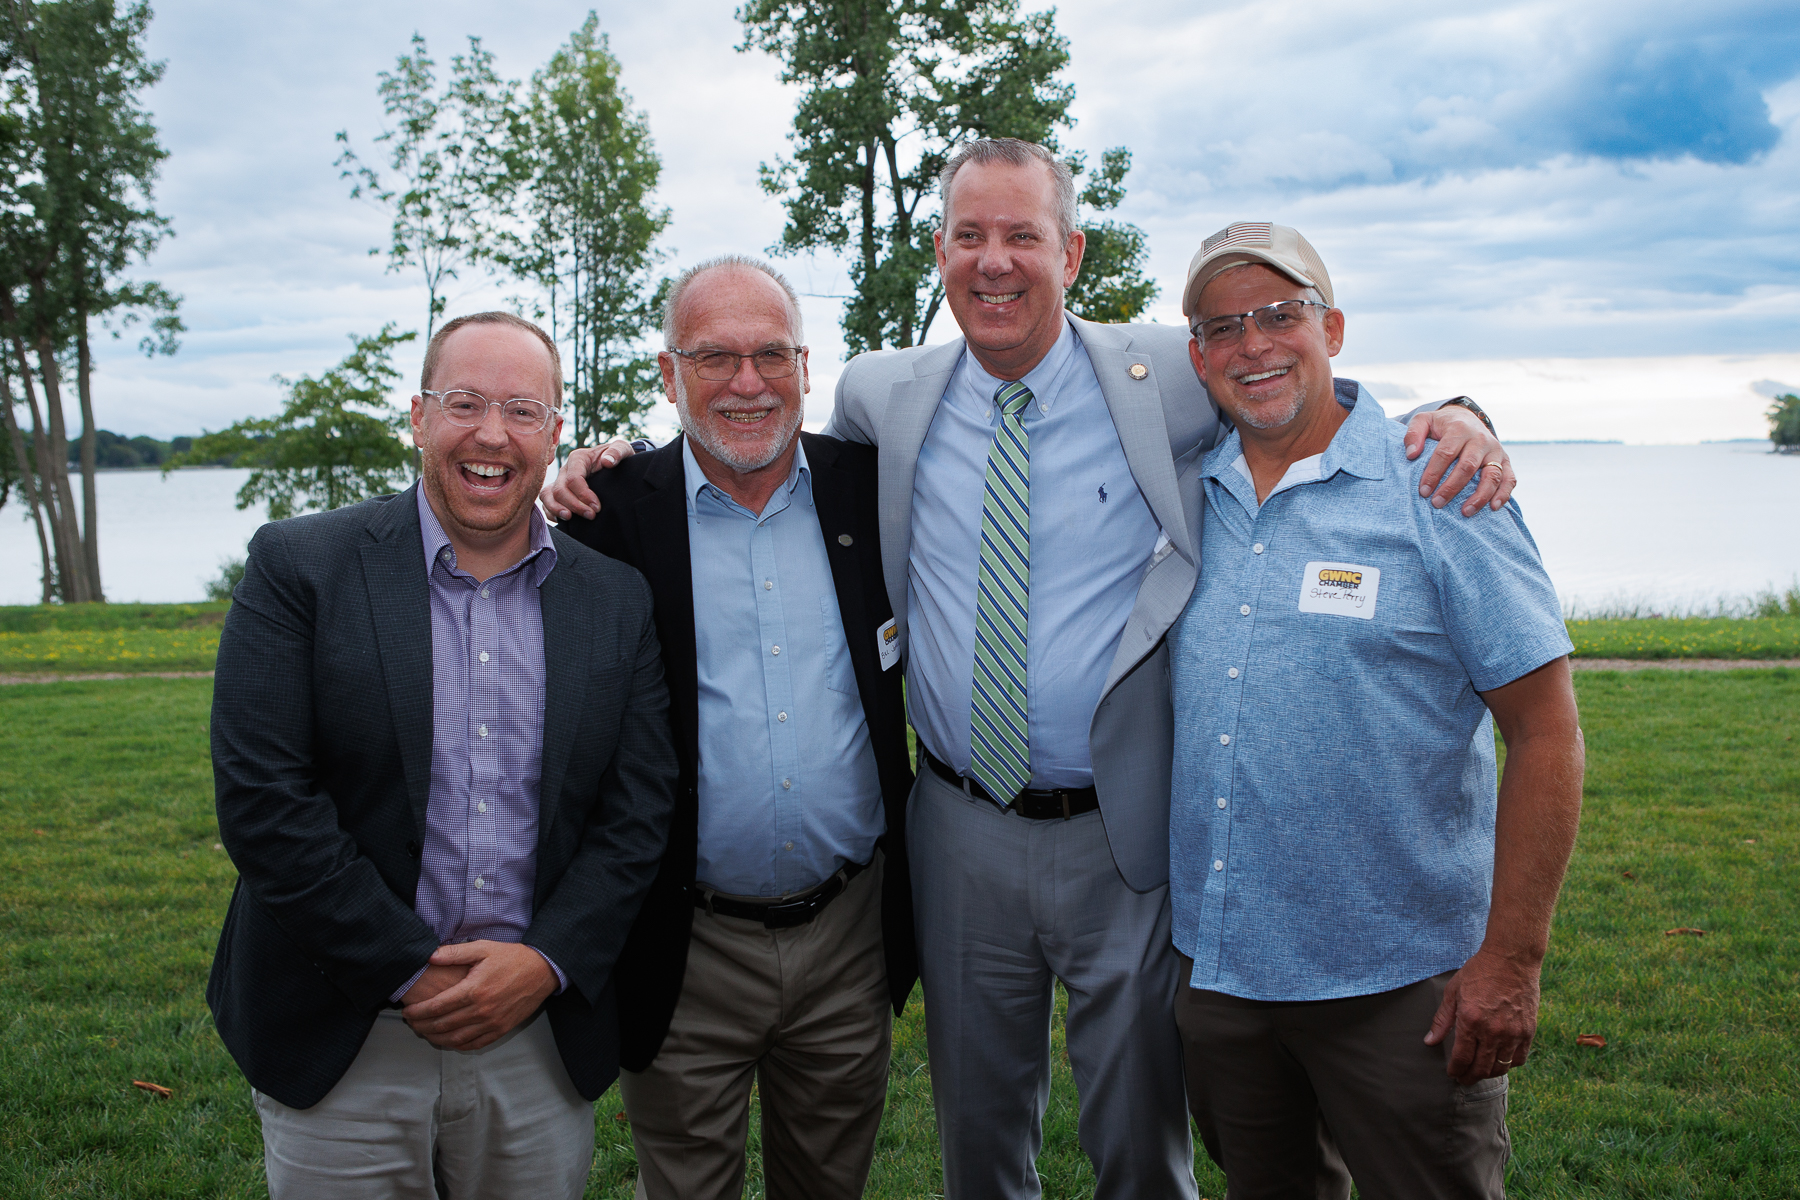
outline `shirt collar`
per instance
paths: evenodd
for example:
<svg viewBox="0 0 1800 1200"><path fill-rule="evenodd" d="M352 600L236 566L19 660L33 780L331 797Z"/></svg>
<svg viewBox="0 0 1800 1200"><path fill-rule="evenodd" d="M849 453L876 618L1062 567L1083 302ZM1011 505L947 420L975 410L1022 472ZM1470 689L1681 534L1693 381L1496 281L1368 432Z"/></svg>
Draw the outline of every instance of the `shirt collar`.
<svg viewBox="0 0 1800 1200"><path fill-rule="evenodd" d="M509 573L523 563L530 562L533 586L540 586L557 563L557 553L547 524L540 509L533 503L528 520L529 549L519 562L500 575ZM424 487L421 483L416 489L425 567L428 578L447 547L451 556L445 561L452 571L456 569L455 550L427 498Z"/></svg>
<svg viewBox="0 0 1800 1200"><path fill-rule="evenodd" d="M1334 392L1339 403L1351 411L1319 458L1317 479L1329 479L1340 470L1359 477L1373 480L1385 478L1389 434L1387 417L1377 401L1356 380L1334 379ZM1225 441L1203 456L1202 476L1227 481L1227 473L1238 474L1234 467L1243 454L1241 432L1234 427Z"/></svg>
<svg viewBox="0 0 1800 1200"><path fill-rule="evenodd" d="M691 437L682 436L682 450L686 495L691 509L693 500L705 489L711 486L716 494L735 504L728 494L714 485L706 477L691 449ZM779 490L791 495L799 483L803 471L810 482L810 474L803 443L796 433L795 442L795 454L788 478Z"/></svg>
<svg viewBox="0 0 1800 1200"><path fill-rule="evenodd" d="M1066 314L1059 336L1043 359L1020 380L1032 393L1035 406L1042 412L1048 412L1054 399L1059 393L1061 378L1074 363L1079 340ZM991 375L973 354L965 348L961 369L969 372L970 384L991 404L992 398L1005 381Z"/></svg>

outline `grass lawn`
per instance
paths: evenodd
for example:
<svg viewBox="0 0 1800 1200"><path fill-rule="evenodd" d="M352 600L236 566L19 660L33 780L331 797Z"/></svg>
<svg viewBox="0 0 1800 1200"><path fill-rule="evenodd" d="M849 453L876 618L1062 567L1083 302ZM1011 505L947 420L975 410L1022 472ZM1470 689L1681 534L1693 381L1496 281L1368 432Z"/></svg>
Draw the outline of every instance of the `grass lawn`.
<svg viewBox="0 0 1800 1200"><path fill-rule="evenodd" d="M1770 1198L1800 1196L1800 1085L1793 1052L1800 1028L1800 754L1800 672L1785 670L1678 674L1656 671L1578 675L1590 766L1584 824L1547 962L1542 1028L1531 1064L1513 1078L1511 1193L1522 1196ZM251 1196L260 1195L260 1141L246 1086L213 1034L201 993L234 871L215 845L205 734L209 680L131 680L0 687L0 876L0 1077L7 1083L0 1135L0 1196ZM939 1186L920 1006L916 1000L897 1029L889 1101L870 1196L927 1197ZM1061 1055L1042 1157L1046 1196L1088 1195L1092 1178L1075 1142L1073 1090ZM615 1091L602 1098L592 1196L628 1197L632 1161ZM1201 1194L1221 1197L1222 1178L1201 1158ZM167 1100L132 1087L136 1079L174 1088ZM1582 1033L1603 1034L1605 1049L1575 1046ZM1706 934L1664 936L1673 927L1705 928Z"/></svg>
<svg viewBox="0 0 1800 1200"><path fill-rule="evenodd" d="M226 604L220 604L27 606L0 607L0 674L181 671L212 670ZM1800 617L1749 618L1668 618L1569 621L1568 626L1577 657L1636 659L1718 658L1725 659L1800 659Z"/></svg>
<svg viewBox="0 0 1800 1200"><path fill-rule="evenodd" d="M34 606L0 606L0 674L101 672L200 671L213 669L226 602L186 604L97 604Z"/></svg>
<svg viewBox="0 0 1800 1200"><path fill-rule="evenodd" d="M1726 618L1667 618L1570 621L1566 623L1578 657L1597 658L1648 659L1712 658L1727 659L1800 659L1800 616L1750 619Z"/></svg>

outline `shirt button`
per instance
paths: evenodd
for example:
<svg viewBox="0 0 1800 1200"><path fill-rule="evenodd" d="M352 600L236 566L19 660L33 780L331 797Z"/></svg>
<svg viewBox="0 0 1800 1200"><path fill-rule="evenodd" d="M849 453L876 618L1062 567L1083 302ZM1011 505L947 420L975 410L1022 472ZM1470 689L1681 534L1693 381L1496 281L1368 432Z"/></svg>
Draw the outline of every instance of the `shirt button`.
<svg viewBox="0 0 1800 1200"><path fill-rule="evenodd" d="M480 652L478 657L480 662L485 663L489 661L489 654L485 651Z"/></svg>
<svg viewBox="0 0 1800 1200"><path fill-rule="evenodd" d="M1216 871L1222 871L1224 865L1222 860L1214 859L1213 868Z"/></svg>
<svg viewBox="0 0 1800 1200"><path fill-rule="evenodd" d="M788 715L784 712L778 712L778 722L786 722L788 719Z"/></svg>
<svg viewBox="0 0 1800 1200"><path fill-rule="evenodd" d="M481 590L481 595L484 599L489 597L489 588L484 586Z"/></svg>
<svg viewBox="0 0 1800 1200"><path fill-rule="evenodd" d="M783 789L792 789L791 779L782 779L782 785Z"/></svg>
<svg viewBox="0 0 1800 1200"><path fill-rule="evenodd" d="M781 651L779 645L772 646L772 654L778 656Z"/></svg>
<svg viewBox="0 0 1800 1200"><path fill-rule="evenodd" d="M1247 616L1251 614L1251 608L1248 604L1240 605L1240 614Z"/></svg>
<svg viewBox="0 0 1800 1200"><path fill-rule="evenodd" d="M1255 543L1252 548L1254 554L1261 555L1264 551L1264 547L1262 543Z"/></svg>
<svg viewBox="0 0 1800 1200"><path fill-rule="evenodd" d="M793 850L794 846L793 842L790 841L785 843L784 849L789 851Z"/></svg>
<svg viewBox="0 0 1800 1200"><path fill-rule="evenodd" d="M1235 667L1228 668L1228 677L1234 679L1239 676L1239 669Z"/></svg>
<svg viewBox="0 0 1800 1200"><path fill-rule="evenodd" d="M764 586L765 590L772 590L773 585L771 580L764 580Z"/></svg>
<svg viewBox="0 0 1800 1200"><path fill-rule="evenodd" d="M484 889L484 880L482 877L478 877L473 881L473 885L477 890Z"/></svg>
<svg viewBox="0 0 1800 1200"><path fill-rule="evenodd" d="M484 723L478 729L478 733L480 737L485 739L488 735L488 730Z"/></svg>
<svg viewBox="0 0 1800 1200"><path fill-rule="evenodd" d="M478 801L477 806L478 813L484 813L488 810L485 801Z"/></svg>
<svg viewBox="0 0 1800 1200"><path fill-rule="evenodd" d="M1221 734L1219 740L1222 745L1229 745L1230 741L1230 735L1226 734Z"/></svg>
<svg viewBox="0 0 1800 1200"><path fill-rule="evenodd" d="M1227 806L1227 801L1224 797L1219 797L1216 802L1219 809L1225 809Z"/></svg>

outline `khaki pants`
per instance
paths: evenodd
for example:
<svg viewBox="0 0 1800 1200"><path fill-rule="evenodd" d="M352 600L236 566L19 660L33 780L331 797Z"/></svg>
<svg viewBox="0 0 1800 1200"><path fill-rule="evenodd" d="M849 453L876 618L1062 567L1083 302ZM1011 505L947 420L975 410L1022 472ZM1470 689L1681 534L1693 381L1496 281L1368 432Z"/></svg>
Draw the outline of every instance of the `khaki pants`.
<svg viewBox="0 0 1800 1200"><path fill-rule="evenodd" d="M1503 1075L1462 1088L1444 1072L1451 1040L1430 1048L1423 1043L1451 972L1392 991L1337 1000L1298 1002L1253 1001L1183 986L1177 1004L1190 1106L1209 1155L1227 1174L1229 1200L1348 1200L1352 1177L1364 1200L1500 1200L1510 1144L1505 1122L1507 1083ZM1193 962L1183 959L1189 978Z"/></svg>
<svg viewBox="0 0 1800 1200"><path fill-rule="evenodd" d="M743 1194L749 1103L753 1081L760 1095L765 1193L771 1200L861 1197L868 1175L884 1103L891 1038L891 1012L881 931L881 865L879 857L807 925L771 931L759 922L695 911L686 973L669 1032L655 1060L643 1073L621 1072L620 1084L638 1161L639 1200L723 1200Z"/></svg>
<svg viewBox="0 0 1800 1200"><path fill-rule="evenodd" d="M296 1110L255 1092L264 1138L270 1200L506 1200L513 1197L578 1199L583 1193L594 1150L594 1107L574 1090L542 1012L483 1050L468 1053L438 1050L413 1033L397 1011L383 1011L346 1074L316 1106Z"/></svg>

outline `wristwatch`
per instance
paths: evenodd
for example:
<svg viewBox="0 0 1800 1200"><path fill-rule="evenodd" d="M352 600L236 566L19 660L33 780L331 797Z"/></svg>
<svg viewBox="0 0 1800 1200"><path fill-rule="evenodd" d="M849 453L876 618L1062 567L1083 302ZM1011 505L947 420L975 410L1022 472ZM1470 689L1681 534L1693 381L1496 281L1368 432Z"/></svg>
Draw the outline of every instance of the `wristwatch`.
<svg viewBox="0 0 1800 1200"><path fill-rule="evenodd" d="M1491 434L1497 437L1497 432L1488 414L1469 397L1465 395L1452 398L1445 402L1445 406L1453 405L1463 407L1470 411L1479 418Z"/></svg>

